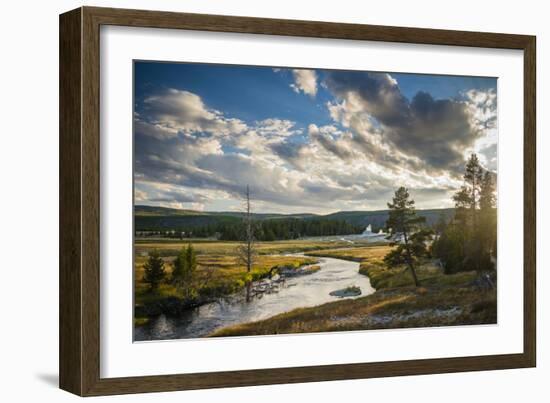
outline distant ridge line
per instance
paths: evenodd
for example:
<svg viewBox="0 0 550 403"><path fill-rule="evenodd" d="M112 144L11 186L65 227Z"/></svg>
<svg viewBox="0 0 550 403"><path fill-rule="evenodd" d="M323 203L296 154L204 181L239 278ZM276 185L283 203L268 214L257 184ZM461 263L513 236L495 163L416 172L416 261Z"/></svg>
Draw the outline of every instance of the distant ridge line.
<svg viewBox="0 0 550 403"><path fill-rule="evenodd" d="M244 213L237 211L207 211L187 209L180 209L168 207L141 205L134 205L134 212L137 216L141 213L170 213L176 215L215 215L240 216ZM305 216L323 218L338 215L347 215L364 214L368 215L388 213L388 209L381 209L377 210L343 210L327 214L307 213L273 213L271 212L257 213L252 214L258 216L288 217L288 218ZM416 209L418 213L425 212L454 211L455 207L451 207L447 208Z"/></svg>
<svg viewBox="0 0 550 403"><path fill-rule="evenodd" d="M238 212L207 212L192 210L181 210L170 208L151 206L139 206L134 207L134 214L135 229L139 231L160 230L172 230L179 231L211 225L236 223L240 221L244 213ZM370 224L374 228L384 228L388 215L388 210L377 210L373 211L344 211L323 215L307 213L297 214L267 213L254 213L253 218L259 221L276 220L316 220L343 221L354 226L366 228ZM439 220L442 214L448 221L454 213L454 208L443 208L441 209L417 209L417 214L426 218L426 223L431 226Z"/></svg>

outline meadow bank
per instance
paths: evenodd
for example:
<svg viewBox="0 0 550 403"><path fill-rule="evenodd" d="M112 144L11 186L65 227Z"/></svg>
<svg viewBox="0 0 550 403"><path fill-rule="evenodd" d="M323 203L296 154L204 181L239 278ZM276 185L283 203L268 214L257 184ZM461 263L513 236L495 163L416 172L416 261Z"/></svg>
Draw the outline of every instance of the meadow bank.
<svg viewBox="0 0 550 403"><path fill-rule="evenodd" d="M237 242L198 240L192 240L192 244L197 256L197 294L193 298L183 299L181 293L171 281L164 281L160 283L157 290L152 293L144 279L144 266L151 251L157 251L163 260L167 279L171 277L174 261L180 250L188 245L188 241L160 240L138 240L135 245L134 275L135 279L135 294L134 325L139 326L146 325L150 318L163 314L177 316L186 311L207 303L230 296L239 296L243 291L248 281L256 282L272 275L275 270L301 272L306 266L309 274L318 270L318 266L313 266L319 259L313 256L298 256L290 254L322 250L323 248L342 247L347 243L332 243L296 240L292 241L259 242L257 246L258 252L253 270L248 273L236 254Z"/></svg>
<svg viewBox="0 0 550 403"><path fill-rule="evenodd" d="M306 255L332 257L347 260L360 261L360 273L369 277L371 284L377 291L369 296L327 303L319 306L297 309L260 321L237 325L217 330L211 336L215 337L338 331L424 327L482 324L496 324L496 289L487 286L475 271L445 274L433 260L427 259L417 268L417 274L421 283L421 287L415 287L410 273L406 267L387 268L382 259L392 247L379 245L374 246L337 248L306 252Z"/></svg>

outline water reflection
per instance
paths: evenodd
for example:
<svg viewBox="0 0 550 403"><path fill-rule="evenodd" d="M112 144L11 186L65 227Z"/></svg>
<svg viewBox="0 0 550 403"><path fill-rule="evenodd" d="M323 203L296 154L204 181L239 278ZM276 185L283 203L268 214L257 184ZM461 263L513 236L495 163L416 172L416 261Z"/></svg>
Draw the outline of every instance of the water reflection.
<svg viewBox="0 0 550 403"><path fill-rule="evenodd" d="M339 299L338 297L329 295L330 292L350 286L358 286L361 290L361 296L369 295L375 291L370 284L369 278L358 273L359 263L330 258L321 258L320 263L321 269L313 274L297 277L289 278L277 293L266 294L247 303L243 300L241 296L237 296L201 306L177 318L169 317L162 315L150 321L148 325L136 328L134 335L136 341L189 338L205 336L222 327L264 319L296 308L314 306Z"/></svg>

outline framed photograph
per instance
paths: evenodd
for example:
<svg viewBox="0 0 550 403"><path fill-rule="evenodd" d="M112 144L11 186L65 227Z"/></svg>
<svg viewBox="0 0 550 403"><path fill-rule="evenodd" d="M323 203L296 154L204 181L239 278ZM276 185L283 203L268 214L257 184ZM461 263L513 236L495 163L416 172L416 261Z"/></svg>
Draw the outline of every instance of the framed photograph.
<svg viewBox="0 0 550 403"><path fill-rule="evenodd" d="M535 164L535 36L83 7L60 15L60 388L84 396L532 367L536 364L535 285Z"/></svg>

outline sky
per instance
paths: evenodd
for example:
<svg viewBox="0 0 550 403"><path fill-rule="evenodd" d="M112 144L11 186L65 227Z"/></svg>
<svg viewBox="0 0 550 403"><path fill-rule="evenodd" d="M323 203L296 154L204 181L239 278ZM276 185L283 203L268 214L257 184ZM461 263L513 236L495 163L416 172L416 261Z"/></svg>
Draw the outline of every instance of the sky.
<svg viewBox="0 0 550 403"><path fill-rule="evenodd" d="M407 187L419 208L439 208L453 206L451 196L461 185L465 160L475 151L486 169L497 172L497 78L375 72L134 61L134 194L135 204L208 211L232 211L241 209L244 190L249 186L254 212L327 214L338 211L385 209L395 190L401 186Z"/></svg>

